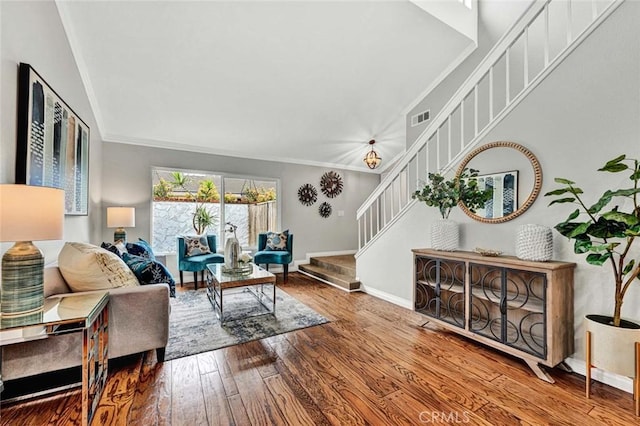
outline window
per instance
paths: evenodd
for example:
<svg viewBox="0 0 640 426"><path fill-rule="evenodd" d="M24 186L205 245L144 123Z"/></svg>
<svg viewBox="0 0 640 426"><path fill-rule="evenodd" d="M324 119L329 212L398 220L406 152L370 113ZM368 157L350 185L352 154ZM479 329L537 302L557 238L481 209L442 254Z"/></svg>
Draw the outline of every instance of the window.
<svg viewBox="0 0 640 426"><path fill-rule="evenodd" d="M154 251L167 254L176 253L176 237L181 235L212 234L217 236L218 250L222 250L226 241L225 224L230 222L237 226L237 237L243 249L255 249L257 245L257 235L268 230L277 230L277 195L278 181L273 179L246 177L229 177L211 172L204 172L158 168L153 168L152 173L153 192L152 213L152 236L151 241Z"/></svg>

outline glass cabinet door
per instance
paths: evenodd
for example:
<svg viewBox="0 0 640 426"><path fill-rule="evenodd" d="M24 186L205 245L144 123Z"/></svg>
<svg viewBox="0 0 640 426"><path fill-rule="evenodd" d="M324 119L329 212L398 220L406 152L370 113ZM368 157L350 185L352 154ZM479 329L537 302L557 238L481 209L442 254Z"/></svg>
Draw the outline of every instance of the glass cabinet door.
<svg viewBox="0 0 640 426"><path fill-rule="evenodd" d="M416 273L415 306L416 311L459 327L464 329L465 307L465 294L464 290L465 270L464 262L417 256L415 262Z"/></svg>
<svg viewBox="0 0 640 426"><path fill-rule="evenodd" d="M470 281L470 330L481 335L543 358L546 357L546 275L542 273L531 272L470 263L469 267Z"/></svg>

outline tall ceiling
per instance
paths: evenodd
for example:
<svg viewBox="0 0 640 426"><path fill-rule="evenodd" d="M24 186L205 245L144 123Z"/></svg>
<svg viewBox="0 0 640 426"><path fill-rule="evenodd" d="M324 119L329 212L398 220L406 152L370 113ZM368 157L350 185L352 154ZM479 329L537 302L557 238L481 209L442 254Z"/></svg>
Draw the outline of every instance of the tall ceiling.
<svg viewBox="0 0 640 426"><path fill-rule="evenodd" d="M467 38L409 1L236 1L56 1L104 140L244 157L367 170L362 160L373 138L385 165L405 149L405 109L428 87L473 43Z"/></svg>

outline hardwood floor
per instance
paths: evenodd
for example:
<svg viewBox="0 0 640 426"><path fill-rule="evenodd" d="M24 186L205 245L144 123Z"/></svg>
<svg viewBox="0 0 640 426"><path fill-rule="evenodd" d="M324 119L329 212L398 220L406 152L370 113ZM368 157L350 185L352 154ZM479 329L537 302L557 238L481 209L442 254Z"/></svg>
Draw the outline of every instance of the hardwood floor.
<svg viewBox="0 0 640 426"><path fill-rule="evenodd" d="M339 425L358 424L391 425L446 424L499 425L622 425L640 424L640 420L633 415L633 399L631 395L597 382L593 384L591 400L584 397L584 377L555 369L550 371L557 384L550 384L538 379L523 362L431 326L420 328L425 319L420 315L362 293L347 293L293 272L281 288L331 320L328 324L158 364L152 351L135 358L127 364L112 368L93 425ZM0 408L0 425L34 425L77 424L80 416L80 395L78 390L49 398Z"/></svg>

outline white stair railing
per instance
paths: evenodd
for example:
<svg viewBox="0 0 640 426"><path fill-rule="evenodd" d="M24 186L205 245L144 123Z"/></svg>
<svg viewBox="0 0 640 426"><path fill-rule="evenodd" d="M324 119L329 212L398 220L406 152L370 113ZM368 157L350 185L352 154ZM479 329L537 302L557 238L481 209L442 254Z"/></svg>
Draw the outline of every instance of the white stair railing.
<svg viewBox="0 0 640 426"><path fill-rule="evenodd" d="M359 250L356 257L375 241L379 236L404 214L415 201L411 197L412 193L423 185L428 172L445 173L452 169L474 146L518 104L597 27L621 4L624 0L536 0L486 56L429 125L357 211Z"/></svg>

